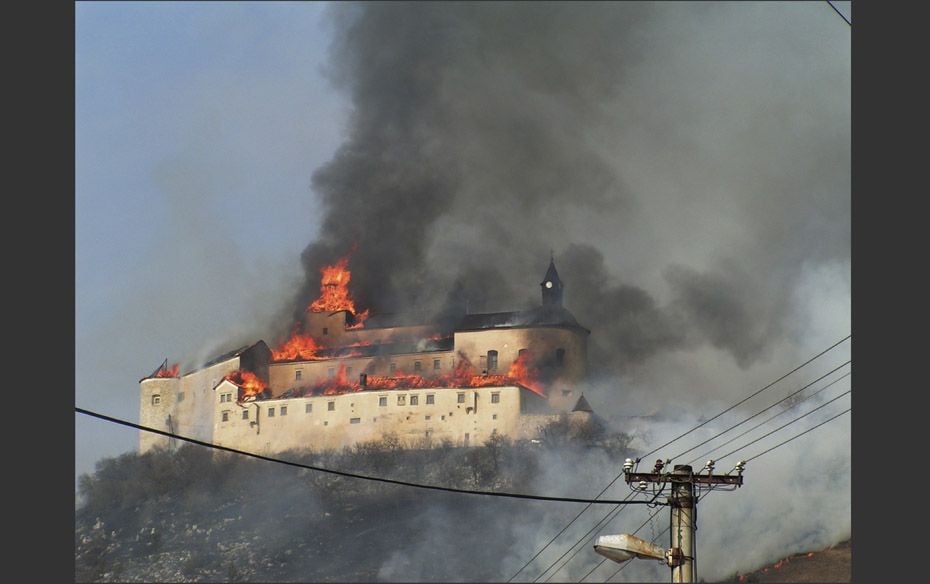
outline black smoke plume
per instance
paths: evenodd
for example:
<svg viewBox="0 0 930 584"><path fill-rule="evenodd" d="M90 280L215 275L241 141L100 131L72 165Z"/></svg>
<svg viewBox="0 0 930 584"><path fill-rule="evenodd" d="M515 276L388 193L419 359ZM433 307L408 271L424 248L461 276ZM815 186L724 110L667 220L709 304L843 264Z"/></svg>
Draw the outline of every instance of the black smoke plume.
<svg viewBox="0 0 930 584"><path fill-rule="evenodd" d="M675 3L336 3L331 14L336 33L330 56L330 78L352 98L348 136L331 161L315 172L312 185L321 198L322 231L301 255L307 278L293 305L297 317L319 292L320 269L355 248L350 265L356 306L383 313L425 308L450 323L459 313L527 308L539 303L538 285L552 250L566 286L565 304L591 332L591 362L604 373L635 370L660 355L708 347L725 352L741 369L770 357L774 346L804 332L792 323L805 311L795 289L817 266L847 264L849 257L848 40L790 24L810 7L792 6L773 12L752 4L708 3L681 7Z"/></svg>

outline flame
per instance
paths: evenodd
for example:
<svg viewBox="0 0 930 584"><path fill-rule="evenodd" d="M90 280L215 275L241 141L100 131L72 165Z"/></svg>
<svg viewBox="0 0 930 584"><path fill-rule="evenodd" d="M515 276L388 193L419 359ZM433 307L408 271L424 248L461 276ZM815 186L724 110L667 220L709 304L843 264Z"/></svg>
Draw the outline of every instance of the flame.
<svg viewBox="0 0 930 584"><path fill-rule="evenodd" d="M541 396L546 396L538 379L539 373L538 368L534 366L532 354L528 351L524 351L518 355L518 357L512 364L507 373L507 377L526 387Z"/></svg>
<svg viewBox="0 0 930 584"><path fill-rule="evenodd" d="M281 345L277 350L272 349L272 359L275 361L298 360L319 360L323 358L317 356L317 352L322 348L310 335L304 335L300 334L295 330L290 338Z"/></svg>
<svg viewBox="0 0 930 584"><path fill-rule="evenodd" d="M301 396L327 395L335 395L366 390L414 389L423 388L470 388L513 385L519 384L544 397L535 377L536 368L532 364L531 355L524 353L513 364L507 374L478 374L474 366L463 354L459 353L459 359L453 371L442 375L424 376L416 374L407 374L398 369L390 376L366 375L366 382L364 388L359 380L347 380L345 365L341 365L335 377L298 389Z"/></svg>
<svg viewBox="0 0 930 584"><path fill-rule="evenodd" d="M352 348L373 345L370 341L362 340L335 348L335 353L328 355L319 354L327 348L310 335L300 334L296 326L290 338L284 342L276 349L271 349L272 355L272 361L318 361L334 359L340 359L363 356L362 351L353 351Z"/></svg>
<svg viewBox="0 0 930 584"><path fill-rule="evenodd" d="M314 312L325 312L348 311L354 318L355 323L347 328L349 330L362 328L369 314L369 309L357 314L354 302L349 295L348 286L351 279L351 271L347 268L352 251L334 264L325 266L321 270L322 275L320 291L320 297L309 305L307 309Z"/></svg>
<svg viewBox="0 0 930 584"><path fill-rule="evenodd" d="M248 398L255 397L265 391L266 387L265 383L252 372L245 370L237 370L225 376L225 379L239 387L239 395L237 401L242 401Z"/></svg>
<svg viewBox="0 0 930 584"><path fill-rule="evenodd" d="M173 377L178 377L179 371L179 364L175 363L170 368L165 366L161 367L155 374L154 377L158 378Z"/></svg>

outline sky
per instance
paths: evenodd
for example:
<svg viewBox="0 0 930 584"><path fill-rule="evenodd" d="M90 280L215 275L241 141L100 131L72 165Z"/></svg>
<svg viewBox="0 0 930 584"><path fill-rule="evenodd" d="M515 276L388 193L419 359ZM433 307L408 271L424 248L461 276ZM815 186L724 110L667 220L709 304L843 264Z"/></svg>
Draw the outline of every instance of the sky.
<svg viewBox="0 0 930 584"><path fill-rule="evenodd" d="M291 278L302 277L299 253L316 235L319 219L310 182L311 171L329 159L341 140L348 106L322 74L331 31L325 24L323 3L77 2L75 26L75 243L76 405L125 419L138 420L137 384L166 358L176 363L199 351L211 352L253 331L241 329L267 320L265 310L273 312ZM75 443L76 473L92 471L95 460L135 449L137 433L77 415Z"/></svg>
<svg viewBox="0 0 930 584"><path fill-rule="evenodd" d="M439 312L463 297L483 311L515 310L539 301L537 285L552 252L565 285L565 304L591 332L589 402L612 423L661 412L666 424L645 428L643 442L660 441L770 381L850 333L850 27L824 2L681 3L484 4L480 12L465 5L318 3L80 2L76 3L75 108L75 405L115 417L138 421L138 383L165 360L188 367L233 348L282 334L282 323L316 291L319 267L360 242L352 264L357 293L376 309L429 305ZM830 464L838 469L828 484L804 484L810 505L795 504L791 489L768 493L767 504L745 507L762 517L790 518L803 529L767 538L767 551L832 539L849 527L849 420L826 431L809 452L809 465ZM137 432L78 415L75 421L75 474L92 471L96 460L136 449ZM742 522L739 510L720 497L709 528ZM785 452L756 474L766 485L797 463ZM850 18L850 2L833 3Z"/></svg>

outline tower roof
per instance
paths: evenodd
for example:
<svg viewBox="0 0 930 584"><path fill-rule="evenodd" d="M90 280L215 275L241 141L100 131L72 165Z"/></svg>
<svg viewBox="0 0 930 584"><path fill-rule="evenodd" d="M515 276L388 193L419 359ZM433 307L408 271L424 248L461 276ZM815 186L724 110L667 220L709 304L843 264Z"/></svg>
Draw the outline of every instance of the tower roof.
<svg viewBox="0 0 930 584"><path fill-rule="evenodd" d="M593 410L586 399L583 394L579 398L574 407L572 411L593 412Z"/></svg>
<svg viewBox="0 0 930 584"><path fill-rule="evenodd" d="M551 257L549 266L541 285L547 281L551 281L554 283L560 283L560 279L558 273L554 264L554 258Z"/></svg>

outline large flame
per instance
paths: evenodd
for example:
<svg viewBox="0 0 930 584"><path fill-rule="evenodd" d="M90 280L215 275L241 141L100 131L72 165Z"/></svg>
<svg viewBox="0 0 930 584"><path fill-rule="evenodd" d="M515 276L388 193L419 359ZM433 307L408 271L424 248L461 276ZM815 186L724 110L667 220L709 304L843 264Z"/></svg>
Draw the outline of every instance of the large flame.
<svg viewBox="0 0 930 584"><path fill-rule="evenodd" d="M348 328L353 329L362 327L369 314L369 309L357 314L354 302L349 295L348 286L351 279L351 271L347 268L351 256L351 252L332 265L324 266L321 270L322 275L320 291L320 297L308 306L308 310L315 312L324 312L349 311L354 318L354 324Z"/></svg>
<svg viewBox="0 0 930 584"><path fill-rule="evenodd" d="M531 351L524 351L519 354L517 359L513 362L507 373L507 377L511 379L544 397L546 396L542 385L539 380L539 369L535 366L533 357Z"/></svg>
<svg viewBox="0 0 930 584"><path fill-rule="evenodd" d="M237 370L225 376L225 379L239 387L239 395L237 401L242 401L248 398L255 397L264 392L266 388L265 383L256 375L250 371L246 370Z"/></svg>
<svg viewBox="0 0 930 584"><path fill-rule="evenodd" d="M272 357L274 361L301 360L319 360L323 358L317 356L318 351L322 348L310 335L302 335L295 330L290 338L286 341L277 349L272 349Z"/></svg>

